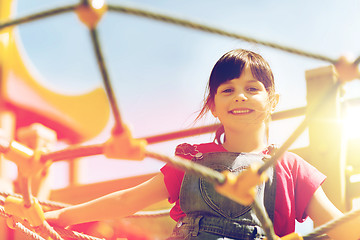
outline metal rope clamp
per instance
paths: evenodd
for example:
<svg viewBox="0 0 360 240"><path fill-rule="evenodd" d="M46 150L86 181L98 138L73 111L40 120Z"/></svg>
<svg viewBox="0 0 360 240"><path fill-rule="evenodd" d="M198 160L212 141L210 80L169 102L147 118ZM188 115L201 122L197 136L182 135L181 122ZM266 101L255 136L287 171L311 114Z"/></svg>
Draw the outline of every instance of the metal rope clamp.
<svg viewBox="0 0 360 240"><path fill-rule="evenodd" d="M33 197L32 200L32 204L29 206L25 206L25 204L24 199L12 196L8 196L5 201L4 207L7 214L20 218L27 221L34 227L41 226L45 220L44 213L40 204L37 199ZM8 222L7 223L10 228L14 228L14 224L12 220L13 219L9 218L12 221Z"/></svg>
<svg viewBox="0 0 360 240"><path fill-rule="evenodd" d="M131 133L127 126L124 125L123 131L119 134L115 134L103 145L103 149L104 155L108 158L124 159L135 160L143 160L145 157L145 149L147 145L147 141L143 139L133 139Z"/></svg>

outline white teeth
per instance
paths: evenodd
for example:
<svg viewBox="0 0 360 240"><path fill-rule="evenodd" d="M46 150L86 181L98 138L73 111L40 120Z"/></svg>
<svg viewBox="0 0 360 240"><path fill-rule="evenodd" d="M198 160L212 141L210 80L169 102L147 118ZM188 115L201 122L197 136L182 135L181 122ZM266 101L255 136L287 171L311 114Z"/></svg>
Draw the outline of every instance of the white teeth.
<svg viewBox="0 0 360 240"><path fill-rule="evenodd" d="M251 111L248 109L244 110L232 110L231 112L234 114L241 114L248 113Z"/></svg>

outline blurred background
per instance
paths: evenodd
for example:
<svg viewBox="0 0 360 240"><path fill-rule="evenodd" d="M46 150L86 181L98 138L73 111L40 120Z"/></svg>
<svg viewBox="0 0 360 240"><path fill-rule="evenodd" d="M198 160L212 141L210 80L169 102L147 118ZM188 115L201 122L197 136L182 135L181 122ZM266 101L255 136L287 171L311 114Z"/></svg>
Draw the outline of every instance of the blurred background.
<svg viewBox="0 0 360 240"><path fill-rule="evenodd" d="M123 120L131 126L134 137L144 137L193 127L194 121L202 105L206 85L211 69L221 55L234 48L244 48L258 52L268 61L274 72L277 90L281 96L277 111L306 106L305 70L329 65L329 63L291 54L259 45L135 16L108 11L98 25L99 39ZM271 1L208 1L114 1L108 3L140 8L198 22L253 38L316 53L336 59L344 54L355 59L360 55L359 9L360 2L356 0L292 1L279 0ZM102 85L101 75L96 62L88 30L78 19L72 12L24 24L17 28L26 54L24 58L31 64L39 82L57 92L68 94L77 94L85 92ZM162 164L152 160L139 163L124 164L127 168L123 170L124 161L115 161L94 159L87 161L86 172L91 172L93 168L98 170L96 176L84 173L84 182L97 181L157 170ZM55 0L51 1L39 0L30 1L18 0L16 4L16 16L23 16L47 9L78 2ZM273 129L272 140L280 144L285 140L297 123L284 128ZM346 85L346 98L359 96L360 88L359 80ZM173 143L165 143L155 147L161 152L172 154L179 141ZM109 172L106 164L115 164L116 172ZM203 136L198 141L211 141L213 137ZM110 127L104 130L103 136L109 136ZM207 123L214 123L213 118L207 117Z"/></svg>
<svg viewBox="0 0 360 240"><path fill-rule="evenodd" d="M137 138L147 137L216 123L212 116L207 116L199 122L194 121L202 105L207 81L211 70L216 61L226 52L235 48L245 48L259 53L269 62L275 76L276 90L280 95L280 101L276 112L307 106L305 71L330 65L330 63L289 53L257 44L187 28L145 18L112 11L108 11L98 24L98 33L109 75L123 120L130 126L133 136ZM282 45L326 56L335 60L344 55L355 60L360 54L360 2L356 0L313 0L291 1L282 0L266 1L226 0L218 1L214 0L132 1L108 0L109 4L133 7L190 20L249 37ZM88 29L73 12L70 12L19 25L14 30L19 38L17 44L22 54L22 59L38 83L55 92L64 95L81 95L103 86L101 76L94 53ZM158 172L165 163L152 159L146 159L140 162L109 159L102 156L91 156L79 160L79 183L87 184ZM66 5L79 3L78 1L50 0L14 0L12 17L15 18ZM273 122L270 134L270 142L282 144L304 117L300 117ZM148 147L162 153L172 155L176 146L182 142L195 143L213 141L213 133L154 144ZM57 162L52 165L50 177L52 190L68 187L68 170L69 166L67 162ZM347 117L344 117L350 138L358 138L360 134L360 108L353 105ZM114 123L111 117L99 135L80 143L85 144L101 143L109 138ZM360 81L354 81L347 84L344 89L344 99L360 98ZM290 148L302 148L309 144L307 130ZM16 166L9 162L9 177L15 179L17 174ZM62 149L70 144L65 139L57 143L54 149ZM298 231L309 231L311 223L302 229Z"/></svg>

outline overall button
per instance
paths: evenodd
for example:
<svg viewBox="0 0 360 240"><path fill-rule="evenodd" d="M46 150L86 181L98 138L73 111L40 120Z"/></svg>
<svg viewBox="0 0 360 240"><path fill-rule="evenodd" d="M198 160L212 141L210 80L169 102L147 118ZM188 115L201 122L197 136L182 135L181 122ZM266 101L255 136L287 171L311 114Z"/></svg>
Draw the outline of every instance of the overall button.
<svg viewBox="0 0 360 240"><path fill-rule="evenodd" d="M182 226L183 222L182 221L178 221L180 222L177 222L176 227L179 228Z"/></svg>

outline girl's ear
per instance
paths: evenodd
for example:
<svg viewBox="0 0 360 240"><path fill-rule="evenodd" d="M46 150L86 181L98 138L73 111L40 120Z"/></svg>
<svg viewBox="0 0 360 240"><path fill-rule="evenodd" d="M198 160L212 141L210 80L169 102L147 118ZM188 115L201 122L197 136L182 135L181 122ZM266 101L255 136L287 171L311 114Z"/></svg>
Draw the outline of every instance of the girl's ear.
<svg viewBox="0 0 360 240"><path fill-rule="evenodd" d="M210 110L212 114L216 119L217 117L217 115L214 104L210 104L209 107Z"/></svg>
<svg viewBox="0 0 360 240"><path fill-rule="evenodd" d="M216 118L217 118L217 116L216 111L211 110L212 115Z"/></svg>
<svg viewBox="0 0 360 240"><path fill-rule="evenodd" d="M274 111L279 101L279 98L281 96L277 93L275 93L274 96L273 100L271 104L271 111Z"/></svg>

